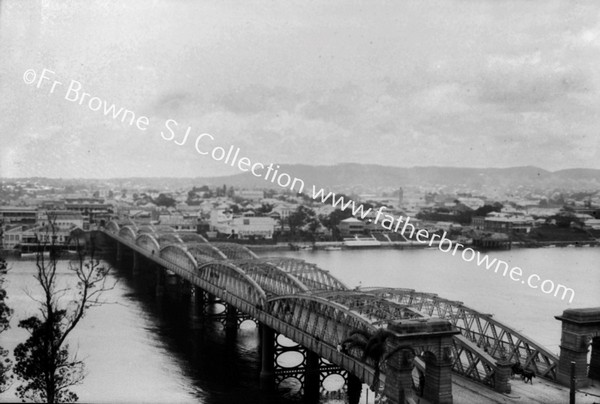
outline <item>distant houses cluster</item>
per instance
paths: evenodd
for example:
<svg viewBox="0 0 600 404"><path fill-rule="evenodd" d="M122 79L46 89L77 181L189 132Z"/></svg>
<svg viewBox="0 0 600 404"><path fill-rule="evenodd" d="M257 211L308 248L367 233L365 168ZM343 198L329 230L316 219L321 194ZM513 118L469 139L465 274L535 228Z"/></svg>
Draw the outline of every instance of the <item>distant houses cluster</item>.
<svg viewBox="0 0 600 404"><path fill-rule="evenodd" d="M305 241L341 241L347 239L367 238L384 242L411 243L411 235L390 231L376 221L377 208L385 206L386 212L396 217L410 218L411 224L432 234L437 233L465 242L470 239L527 241L531 239L550 240L554 239L595 240L600 239L600 192L553 196L549 199L544 197L511 197L492 199L468 193L435 192L415 188L356 195L350 193L348 197L371 208L368 214L357 217L328 203L320 203L305 195L283 190L236 189L223 186L203 186L173 190L166 185L161 189L139 186L132 182L127 188L77 185L60 188L37 183L3 183L0 188L0 226L2 249L28 251L52 225L58 242L68 244L72 234L96 228L113 219L138 223L166 225L178 231L199 233L210 239L224 239L246 243L265 243Z"/></svg>

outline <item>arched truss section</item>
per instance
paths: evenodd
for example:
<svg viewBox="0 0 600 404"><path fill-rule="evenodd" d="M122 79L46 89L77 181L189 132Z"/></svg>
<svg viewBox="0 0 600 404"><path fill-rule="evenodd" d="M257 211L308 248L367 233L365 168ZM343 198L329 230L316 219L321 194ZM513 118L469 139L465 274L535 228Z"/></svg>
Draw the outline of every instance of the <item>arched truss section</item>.
<svg viewBox="0 0 600 404"><path fill-rule="evenodd" d="M460 302L441 298L434 294L416 292L406 289L395 289L383 288L378 290L373 289L369 292L401 304L409 305L417 309L423 314L448 320L461 331L463 336L481 348L491 356L497 359L504 357L512 363L520 362L523 367L534 370L537 375L552 380L556 380L558 363L558 357L537 343L506 325L492 318L491 314L484 314L465 306Z"/></svg>
<svg viewBox="0 0 600 404"><path fill-rule="evenodd" d="M246 247L238 244L232 243L210 243L217 248L226 255L228 259L236 260L239 259L255 259L259 257Z"/></svg>
<svg viewBox="0 0 600 404"><path fill-rule="evenodd" d="M211 244L203 243L189 242L185 244L187 248L195 257L200 255L206 257L210 257L210 260L224 260L228 257Z"/></svg>
<svg viewBox="0 0 600 404"><path fill-rule="evenodd" d="M120 227L118 223L116 221L112 220L105 226L106 231L110 232L112 234L118 234L120 229Z"/></svg>
<svg viewBox="0 0 600 404"><path fill-rule="evenodd" d="M203 265L198 268L197 273L203 280L223 290L223 294L229 294L242 299L259 308L263 308L266 303L266 293L255 280L250 277L241 269L230 263L223 261L213 261Z"/></svg>
<svg viewBox="0 0 600 404"><path fill-rule="evenodd" d="M186 243L190 242L201 243L208 243L208 242L204 237L199 234L195 233L186 233L180 232L182 233L178 233L178 234L182 241Z"/></svg>
<svg viewBox="0 0 600 404"><path fill-rule="evenodd" d="M241 269L249 276L256 281L267 294L268 298L277 295L286 295L305 292L309 290L308 288L292 275L284 271L272 264L258 260L242 260L233 262L237 267Z"/></svg>
<svg viewBox="0 0 600 404"><path fill-rule="evenodd" d="M137 237L137 233L133 226L129 225L122 227L119 231L118 236L129 240L133 243L134 243Z"/></svg>
<svg viewBox="0 0 600 404"><path fill-rule="evenodd" d="M373 323L378 323L385 324L390 321L403 319L420 318L424 316L416 310L406 305L400 304L372 294L355 291L345 290L347 291L338 291L316 292L317 296L322 297L330 301L338 303L367 318Z"/></svg>
<svg viewBox="0 0 600 404"><path fill-rule="evenodd" d="M164 246L172 244L183 244L183 242L180 237L176 234L172 233L168 232L170 233L157 233L157 240L161 246L161 247Z"/></svg>
<svg viewBox="0 0 600 404"><path fill-rule="evenodd" d="M358 330L370 333L374 333L377 329L368 319L338 303L330 301L322 297L310 295L286 295L270 299L267 303L267 312L297 329L333 346L339 346L353 332ZM300 338L290 335L285 335L294 340L299 340Z"/></svg>
<svg viewBox="0 0 600 404"><path fill-rule="evenodd" d="M193 256L185 247L181 245L172 244L162 247L160 251L160 257L193 273L194 273L198 265L196 260Z"/></svg>
<svg viewBox="0 0 600 404"><path fill-rule="evenodd" d="M262 260L272 264L291 274L299 280L311 290L348 290L348 287L339 280L331 275L329 272L320 268L316 265L300 259L281 257L269 257Z"/></svg>
<svg viewBox="0 0 600 404"><path fill-rule="evenodd" d="M166 225L153 225L155 232L160 233L176 233L176 231L173 227Z"/></svg>
<svg viewBox="0 0 600 404"><path fill-rule="evenodd" d="M452 355L453 359L452 370L461 375L493 388L494 386L494 375L497 370L496 359L462 335L455 335L453 339Z"/></svg>
<svg viewBox="0 0 600 404"><path fill-rule="evenodd" d="M138 233L142 234L143 233L148 234L152 234L156 233L156 229L155 229L154 225L148 224L147 225L143 225L139 226Z"/></svg>
<svg viewBox="0 0 600 404"><path fill-rule="evenodd" d="M142 233L135 240L136 244L147 251L151 253L156 253L158 254L160 250L160 246L158 242L152 234Z"/></svg>

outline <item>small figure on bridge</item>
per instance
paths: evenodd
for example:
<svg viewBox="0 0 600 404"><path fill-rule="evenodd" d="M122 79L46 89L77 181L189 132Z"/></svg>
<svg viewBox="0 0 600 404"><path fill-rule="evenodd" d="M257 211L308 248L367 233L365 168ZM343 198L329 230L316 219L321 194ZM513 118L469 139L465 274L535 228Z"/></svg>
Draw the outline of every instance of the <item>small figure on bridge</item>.
<svg viewBox="0 0 600 404"><path fill-rule="evenodd" d="M535 373L533 371L527 370L523 370L522 377L523 381L524 379L525 385L528 381L530 384L534 384L532 382L532 378L536 377Z"/></svg>

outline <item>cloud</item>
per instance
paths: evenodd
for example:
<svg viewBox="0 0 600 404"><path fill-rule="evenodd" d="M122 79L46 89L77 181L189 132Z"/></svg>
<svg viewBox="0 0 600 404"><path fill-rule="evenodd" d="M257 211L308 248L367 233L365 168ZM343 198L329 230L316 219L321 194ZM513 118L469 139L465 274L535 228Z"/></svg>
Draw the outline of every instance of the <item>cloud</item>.
<svg viewBox="0 0 600 404"><path fill-rule="evenodd" d="M542 57L539 51L535 53L515 56L493 55L488 57L487 69L483 73L479 89L480 100L485 103L491 103L501 105L509 109L525 111L538 110L546 108L548 103L569 102L568 97L573 94L584 94L592 89L592 83L591 74L584 69L572 65L567 61L560 61Z"/></svg>

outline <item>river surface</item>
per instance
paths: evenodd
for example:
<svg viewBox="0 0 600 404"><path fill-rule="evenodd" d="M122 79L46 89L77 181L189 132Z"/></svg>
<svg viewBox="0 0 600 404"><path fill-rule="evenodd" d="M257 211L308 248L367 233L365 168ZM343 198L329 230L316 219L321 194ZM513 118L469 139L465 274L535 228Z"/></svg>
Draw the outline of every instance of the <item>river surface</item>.
<svg viewBox="0 0 600 404"><path fill-rule="evenodd" d="M103 295L109 303L90 310L70 339L71 347L78 349L78 356L85 359L88 374L83 384L73 389L83 402L186 402L209 403L286 403L281 396L266 396L258 390L259 355L257 331L250 323L236 333L227 333L220 323L202 321L195 307L168 292L158 299L150 281L139 275L133 277L128 266L119 266L111 275L117 282L115 288ZM560 322L553 318L567 308L600 307L600 248L545 248L490 252L489 255L521 268L526 275L537 273L542 278L574 288L575 294L572 304L483 269L456 256L432 250L357 250L260 253L267 256L282 255L304 259L330 271L348 286L379 286L408 288L435 293L442 297L462 301L466 305L485 313L493 313L495 318L504 322L557 353L560 340ZM11 322L12 328L0 336L2 346L11 350L27 337L27 333L16 326L19 320L36 313L37 307L31 297L38 295L33 278L35 271L34 261L12 261L4 284L9 296L8 302L15 312ZM15 401L14 389L0 396L1 401ZM60 269L66 282L69 278L66 262L60 262Z"/></svg>

